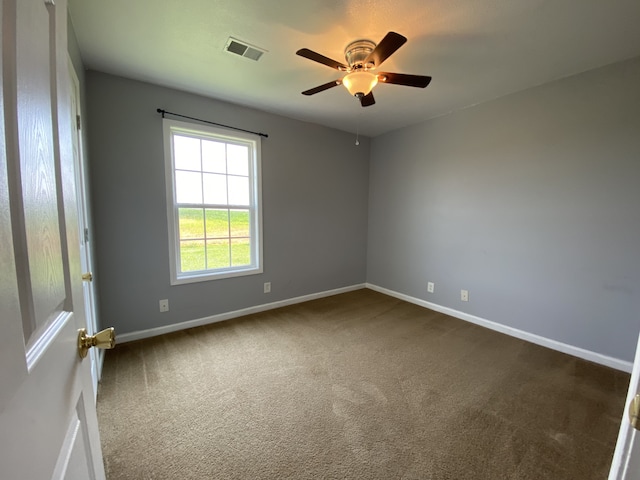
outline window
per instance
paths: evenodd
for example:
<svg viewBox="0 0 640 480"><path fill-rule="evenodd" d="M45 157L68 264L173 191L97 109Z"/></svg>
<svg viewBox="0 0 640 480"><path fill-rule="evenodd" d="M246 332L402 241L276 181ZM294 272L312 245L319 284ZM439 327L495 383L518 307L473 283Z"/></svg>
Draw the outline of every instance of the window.
<svg viewBox="0 0 640 480"><path fill-rule="evenodd" d="M260 273L262 272L261 259L260 167L260 136L251 134L163 119L170 257L171 283L178 284Z"/></svg>

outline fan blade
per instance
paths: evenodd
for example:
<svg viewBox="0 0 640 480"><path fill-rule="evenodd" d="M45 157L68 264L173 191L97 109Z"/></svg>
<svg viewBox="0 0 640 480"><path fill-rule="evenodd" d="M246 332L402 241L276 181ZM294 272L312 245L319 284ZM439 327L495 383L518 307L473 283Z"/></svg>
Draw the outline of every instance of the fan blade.
<svg viewBox="0 0 640 480"><path fill-rule="evenodd" d="M372 92L370 92L370 93L360 98L360 100L362 107L365 107L370 106L375 104L375 100Z"/></svg>
<svg viewBox="0 0 640 480"><path fill-rule="evenodd" d="M307 95L308 96L316 94L341 84L343 82L340 80L336 80L316 87L302 92L303 95Z"/></svg>
<svg viewBox="0 0 640 480"><path fill-rule="evenodd" d="M432 78L431 76L425 76L404 74L381 72L377 74L379 82L415 87L424 88L431 82Z"/></svg>
<svg viewBox="0 0 640 480"><path fill-rule="evenodd" d="M348 70L348 66L344 64L324 56L316 52L310 50L306 48L304 48L297 51L296 54L300 56L311 60L325 65L338 70L344 71Z"/></svg>
<svg viewBox="0 0 640 480"><path fill-rule="evenodd" d="M389 32L368 56L364 63L366 64L372 62L375 67L379 67L384 61L403 45L407 40L407 38L395 32Z"/></svg>

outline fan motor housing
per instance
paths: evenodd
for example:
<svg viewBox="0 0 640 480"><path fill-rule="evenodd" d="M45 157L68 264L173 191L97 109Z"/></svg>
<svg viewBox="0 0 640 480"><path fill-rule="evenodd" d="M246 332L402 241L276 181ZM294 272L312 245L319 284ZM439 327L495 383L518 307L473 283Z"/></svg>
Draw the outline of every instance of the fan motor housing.
<svg viewBox="0 0 640 480"><path fill-rule="evenodd" d="M372 62L365 64L366 59L376 46L375 42L368 40L356 40L348 45L345 50L345 58L351 70L369 69L375 66Z"/></svg>

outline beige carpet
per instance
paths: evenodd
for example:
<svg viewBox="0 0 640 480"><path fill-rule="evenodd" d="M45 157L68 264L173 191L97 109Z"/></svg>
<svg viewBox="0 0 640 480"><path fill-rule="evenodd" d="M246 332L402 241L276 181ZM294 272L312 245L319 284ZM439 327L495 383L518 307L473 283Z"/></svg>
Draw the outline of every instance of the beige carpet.
<svg viewBox="0 0 640 480"><path fill-rule="evenodd" d="M427 479L431 480L564 479L606 479L622 414L629 375L558 353L368 290L361 290L120 346L107 353L98 401L99 420L108 479Z"/></svg>

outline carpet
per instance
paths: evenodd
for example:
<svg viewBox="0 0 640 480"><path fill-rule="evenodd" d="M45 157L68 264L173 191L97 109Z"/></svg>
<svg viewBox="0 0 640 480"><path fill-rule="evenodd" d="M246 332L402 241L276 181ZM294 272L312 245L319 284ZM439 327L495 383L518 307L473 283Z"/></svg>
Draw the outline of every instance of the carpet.
<svg viewBox="0 0 640 480"><path fill-rule="evenodd" d="M367 479L490 480L505 479L538 480L606 480L623 410L630 375L551 350L366 289L351 292L122 345L107 353L98 398L98 412L107 479Z"/></svg>

